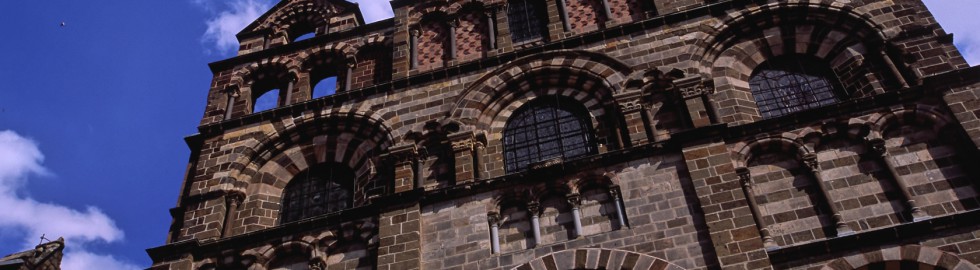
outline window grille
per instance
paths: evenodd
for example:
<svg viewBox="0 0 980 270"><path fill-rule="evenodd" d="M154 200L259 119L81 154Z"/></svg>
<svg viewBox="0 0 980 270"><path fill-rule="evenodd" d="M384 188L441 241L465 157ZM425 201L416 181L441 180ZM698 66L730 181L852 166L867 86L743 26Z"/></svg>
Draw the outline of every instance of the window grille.
<svg viewBox="0 0 980 270"><path fill-rule="evenodd" d="M284 190L281 217L282 223L286 223L350 208L354 204L352 199L354 176L353 171L341 164L332 163L320 165L299 174L291 180Z"/></svg>
<svg viewBox="0 0 980 270"><path fill-rule="evenodd" d="M543 19L547 17L543 15L545 10L541 0L510 0L508 4L508 16L510 32L514 43L521 43L541 39L543 35L544 25Z"/></svg>
<svg viewBox="0 0 980 270"><path fill-rule="evenodd" d="M535 100L518 109L510 118L505 126L504 139L505 169L509 172L519 171L527 168L530 164L558 157L566 160L595 153L596 149L592 130L587 111L576 101L553 97L548 97Z"/></svg>
<svg viewBox="0 0 980 270"><path fill-rule="evenodd" d="M833 81L829 78L836 78L830 68L821 61L804 56L783 56L766 62L754 71L749 83L754 98L762 118L772 118L792 113L833 104L840 101L838 82Z"/></svg>

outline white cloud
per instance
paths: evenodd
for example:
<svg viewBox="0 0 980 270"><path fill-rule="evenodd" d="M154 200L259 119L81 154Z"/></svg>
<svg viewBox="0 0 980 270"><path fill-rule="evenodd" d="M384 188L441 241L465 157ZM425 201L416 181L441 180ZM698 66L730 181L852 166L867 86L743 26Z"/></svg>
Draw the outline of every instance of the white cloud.
<svg viewBox="0 0 980 270"><path fill-rule="evenodd" d="M39 202L29 197L18 195L18 191L25 186L30 176L41 176L50 175L42 165L44 157L36 142L21 136L11 130L0 131L0 205L4 206L0 214L0 233L23 233L21 246L27 250L37 244L37 238L44 234L49 238L65 237L67 249L64 260L73 264L69 265L65 264L63 268L68 270L97 269L137 269L133 266L119 261L110 256L93 254L84 250L85 244L99 242L109 243L121 241L124 236L123 232L115 225L114 221L97 208L90 206L81 211L58 204ZM87 262L98 262L100 267L88 267L83 265Z"/></svg>
<svg viewBox="0 0 980 270"><path fill-rule="evenodd" d="M272 7L268 0L235 0L227 2L211 0L192 0L192 2L212 14L206 23L207 29L202 39L205 44L213 45L215 49L221 53L227 53L237 50L239 43L235 35Z"/></svg>
<svg viewBox="0 0 980 270"><path fill-rule="evenodd" d="M99 255L83 251L75 251L66 253L61 265L62 269L71 270L103 269L120 270L131 270L142 269L142 268L132 264L122 262L110 255Z"/></svg>
<svg viewBox="0 0 980 270"><path fill-rule="evenodd" d="M977 27L977 23L975 18L976 14L980 14L980 5L977 5L976 0L926 0L925 2L928 8L947 32L954 34L954 42L960 51L971 65L976 65L980 64L980 27Z"/></svg>
<svg viewBox="0 0 980 270"><path fill-rule="evenodd" d="M359 7L366 22L369 23L393 17L393 12L388 0L352 0L360 5Z"/></svg>

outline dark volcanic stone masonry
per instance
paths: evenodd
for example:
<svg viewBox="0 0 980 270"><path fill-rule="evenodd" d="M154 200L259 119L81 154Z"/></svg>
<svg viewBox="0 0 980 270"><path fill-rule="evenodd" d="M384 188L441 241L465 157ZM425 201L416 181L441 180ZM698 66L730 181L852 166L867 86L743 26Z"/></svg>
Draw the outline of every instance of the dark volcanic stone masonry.
<svg viewBox="0 0 980 270"><path fill-rule="evenodd" d="M341 0L283 0L240 33L239 56L209 64L214 75L198 133L185 138L192 152L166 244L146 250L155 263L150 269L524 269L977 269L980 264L980 147L980 68L970 68L953 45L953 35L945 32L919 0L814 0L393 0L394 18L365 24L357 5ZM272 109L256 108L258 98L277 101Z"/></svg>

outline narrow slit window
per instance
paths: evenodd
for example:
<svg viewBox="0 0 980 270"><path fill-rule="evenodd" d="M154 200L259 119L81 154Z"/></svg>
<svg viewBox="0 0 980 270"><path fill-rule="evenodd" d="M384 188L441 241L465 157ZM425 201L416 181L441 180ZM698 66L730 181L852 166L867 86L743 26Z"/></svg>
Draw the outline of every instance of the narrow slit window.
<svg viewBox="0 0 980 270"><path fill-rule="evenodd" d="M520 43L532 41L543 38L545 20L546 16L543 14L545 10L541 0L510 0L508 4L507 11L512 39L514 43Z"/></svg>

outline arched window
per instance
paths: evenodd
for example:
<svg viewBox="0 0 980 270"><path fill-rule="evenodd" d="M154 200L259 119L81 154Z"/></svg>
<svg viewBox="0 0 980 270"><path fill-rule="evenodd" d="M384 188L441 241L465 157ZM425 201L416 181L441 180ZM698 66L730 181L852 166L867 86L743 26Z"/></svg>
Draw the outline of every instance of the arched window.
<svg viewBox="0 0 980 270"><path fill-rule="evenodd" d="M837 77L827 64L820 60L809 56L799 55L786 55L769 60L758 67L753 73L749 82L752 94L758 107L760 114L763 118L772 118L796 112L820 107L837 103L845 96L841 92Z"/></svg>
<svg viewBox="0 0 980 270"><path fill-rule="evenodd" d="M505 167L506 171L513 172L525 169L533 163L559 157L566 160L595 153L596 149L591 124L586 109L576 101L565 98L551 96L536 99L520 108L509 118L504 130L504 145Z"/></svg>
<svg viewBox="0 0 980 270"><path fill-rule="evenodd" d="M545 7L542 0L508 0L507 11L510 31L513 43L521 43L541 39L543 35L545 22L547 17L545 13Z"/></svg>
<svg viewBox="0 0 980 270"><path fill-rule="evenodd" d="M280 102L280 89L271 89L262 94L256 98L253 102L253 113L259 112L276 108L281 105Z"/></svg>
<svg viewBox="0 0 980 270"><path fill-rule="evenodd" d="M346 166L336 163L325 163L296 175L287 185L283 193L281 217L281 224L346 209L353 206L353 192L354 174L352 170Z"/></svg>

